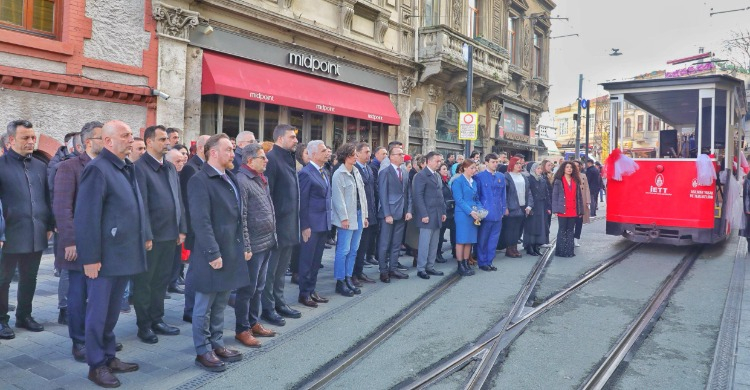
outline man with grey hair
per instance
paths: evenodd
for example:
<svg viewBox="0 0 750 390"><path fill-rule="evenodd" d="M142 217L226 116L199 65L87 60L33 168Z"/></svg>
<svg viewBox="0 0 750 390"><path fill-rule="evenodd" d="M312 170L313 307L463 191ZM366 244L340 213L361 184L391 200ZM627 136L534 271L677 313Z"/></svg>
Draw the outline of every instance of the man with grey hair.
<svg viewBox="0 0 750 390"><path fill-rule="evenodd" d="M263 327L259 322L262 308L261 297L264 289L271 250L276 244L275 230L276 231L274 210L267 179L264 175L268 162L265 153L259 143L247 144L241 151L243 163L240 168L237 178L243 205L242 212L243 233L245 252L251 253L251 261L246 262L250 280L250 284L237 290L235 305L236 331L236 339L246 346L256 348L262 345L255 337L274 337L276 333Z"/></svg>
<svg viewBox="0 0 750 390"><path fill-rule="evenodd" d="M290 263L293 247L299 243L300 230L299 217L299 204L300 196L294 151L298 142L297 137L298 129L290 125L280 124L274 130L273 135L275 142L274 146L268 153L268 163L266 173L276 215L277 247L272 251L268 267L265 290L262 299L263 312L262 317L270 323L282 327L286 322L281 316L289 318L301 318L301 313L287 305L284 296L285 273Z"/></svg>
<svg viewBox="0 0 750 390"><path fill-rule="evenodd" d="M242 158L242 151L245 146L256 143L256 139L254 133L247 131L242 131L237 135L236 140L236 148L234 152L235 155L233 161L234 168L232 170L233 173L238 173L240 166L245 162Z"/></svg>
<svg viewBox="0 0 750 390"><path fill-rule="evenodd" d="M74 224L75 205L81 174L85 166L99 155L103 147L102 136L103 123L94 121L85 124L81 131L81 137L86 146L83 153L60 163L55 179L54 196L52 206L57 225L57 239L55 251L55 268L60 270L60 279L58 288L59 306L60 311L58 322L62 324L67 324L69 329L69 335L73 343L72 354L75 360L82 362L86 360L85 337L85 318L87 295L86 280L82 265L78 260Z"/></svg>

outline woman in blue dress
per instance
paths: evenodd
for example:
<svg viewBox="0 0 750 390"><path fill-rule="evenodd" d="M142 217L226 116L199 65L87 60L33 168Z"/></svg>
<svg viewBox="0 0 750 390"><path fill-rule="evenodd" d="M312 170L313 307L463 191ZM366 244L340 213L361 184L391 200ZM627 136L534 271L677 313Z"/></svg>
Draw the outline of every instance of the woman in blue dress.
<svg viewBox="0 0 750 390"><path fill-rule="evenodd" d="M453 182L451 186L452 191L455 202L455 212L454 216L456 231L456 257L458 264L457 272L462 276L474 275L474 271L469 268L467 261L471 253L472 245L477 242L477 238L478 226L474 224L474 221L480 219L477 210L482 207L478 197L478 185L472 178L477 172L477 165L471 160L467 158L458 168L459 175Z"/></svg>

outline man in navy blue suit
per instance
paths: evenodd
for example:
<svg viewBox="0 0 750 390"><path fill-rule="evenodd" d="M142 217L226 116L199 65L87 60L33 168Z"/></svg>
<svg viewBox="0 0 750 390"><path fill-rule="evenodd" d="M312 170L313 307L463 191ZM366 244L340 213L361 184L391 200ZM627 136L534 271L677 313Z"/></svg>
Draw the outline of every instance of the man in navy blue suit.
<svg viewBox="0 0 750 390"><path fill-rule="evenodd" d="M331 198L331 183L324 165L328 158L327 149L323 141L319 140L312 140L307 146L310 163L303 168L299 173L300 194L304 194L300 199L300 226L302 237L299 265L299 303L309 307L317 307L317 303L326 303L329 299L319 296L315 290L318 272L321 263L324 247L328 232L331 228L332 207Z"/></svg>
<svg viewBox="0 0 750 390"><path fill-rule="evenodd" d="M136 364L122 362L115 356L116 344L114 331L120 312L120 301L129 277L146 270L146 221L143 202L135 175L135 166L126 157L131 151L134 140L132 132L128 125L120 121L109 121L102 127L102 134L104 147L99 156L86 165L81 175L75 210L74 223L78 260L83 266L87 281L88 303L86 310L85 332L86 360L90 367L88 377L93 382L102 387L117 387L121 382L112 374L136 371L140 367Z"/></svg>

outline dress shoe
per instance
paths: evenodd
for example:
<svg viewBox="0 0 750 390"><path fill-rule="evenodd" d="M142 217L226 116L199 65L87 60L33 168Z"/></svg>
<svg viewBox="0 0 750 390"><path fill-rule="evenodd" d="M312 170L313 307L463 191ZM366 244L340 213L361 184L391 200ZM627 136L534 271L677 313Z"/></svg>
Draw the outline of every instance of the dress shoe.
<svg viewBox="0 0 750 390"><path fill-rule="evenodd" d="M299 274L297 273L292 273L290 281L293 284L299 284Z"/></svg>
<svg viewBox="0 0 750 390"><path fill-rule="evenodd" d="M35 332L40 332L44 330L43 326L35 321L32 316L28 316L22 319L16 319L16 328L24 328L30 331Z"/></svg>
<svg viewBox="0 0 750 390"><path fill-rule="evenodd" d="M336 241L332 238L328 238L330 239L327 239L326 244L329 245L334 246L336 245Z"/></svg>
<svg viewBox="0 0 750 390"><path fill-rule="evenodd" d="M371 284L376 283L375 280L372 279L363 273L357 275L357 279L362 283L369 283Z"/></svg>
<svg viewBox="0 0 750 390"><path fill-rule="evenodd" d="M169 286L167 291L171 293L181 294L185 294L185 289L176 284L173 284Z"/></svg>
<svg viewBox="0 0 750 390"><path fill-rule="evenodd" d="M355 294L361 294L361 290L355 285L350 277L346 277L345 279L345 283L349 290L353 292Z"/></svg>
<svg viewBox="0 0 750 390"><path fill-rule="evenodd" d="M163 335L176 335L180 334L180 329L174 326L169 325L163 322L159 322L152 325L152 329L155 333Z"/></svg>
<svg viewBox="0 0 750 390"><path fill-rule="evenodd" d="M389 276L398 279L408 279L409 277L410 276L398 270L392 270L394 271L390 271Z"/></svg>
<svg viewBox="0 0 750 390"><path fill-rule="evenodd" d="M109 368L112 373L124 373L137 371L139 369L139 365L135 363L130 363L122 362L118 357L114 357L107 363L107 367Z"/></svg>
<svg viewBox="0 0 750 390"><path fill-rule="evenodd" d="M85 362L86 360L86 351L85 344L81 343L73 343L72 350L72 354L75 360L79 362Z"/></svg>
<svg viewBox="0 0 750 390"><path fill-rule="evenodd" d="M435 260L436 263L446 263L447 261L442 255L442 253L438 253Z"/></svg>
<svg viewBox="0 0 750 390"><path fill-rule="evenodd" d="M341 295L348 297L352 297L354 296L354 292L349 289L344 281L340 280L337 280L336 285L335 292Z"/></svg>
<svg viewBox="0 0 750 390"><path fill-rule="evenodd" d="M261 348L261 342L255 338L252 334L251 330L247 330L242 332L235 335L235 339L244 345L251 348Z"/></svg>
<svg viewBox="0 0 750 390"><path fill-rule="evenodd" d="M430 279L430 276L424 271L418 271L417 276L423 279Z"/></svg>
<svg viewBox="0 0 750 390"><path fill-rule="evenodd" d="M318 307L318 305L315 301L311 299L311 297L300 295L298 298L298 302L303 305L309 307L314 307L312 308Z"/></svg>
<svg viewBox="0 0 750 390"><path fill-rule="evenodd" d="M320 296L317 292L313 292L310 296L310 298L314 301L318 303L328 303L330 299Z"/></svg>
<svg viewBox="0 0 750 390"><path fill-rule="evenodd" d="M482 269L481 270L490 272L493 270L489 267L491 266L483 265L478 267L480 268L478 269Z"/></svg>
<svg viewBox="0 0 750 390"><path fill-rule="evenodd" d="M192 316L187 314L183 314L183 318L182 316L183 321L190 323L192 323Z"/></svg>
<svg viewBox="0 0 750 390"><path fill-rule="evenodd" d="M373 257L370 257L366 259L365 262L370 264L373 265L379 265L379 264L378 260Z"/></svg>
<svg viewBox="0 0 750 390"><path fill-rule="evenodd" d="M493 266L495 265L491 265L489 266L492 271L496 271L498 270L497 267Z"/></svg>
<svg viewBox="0 0 750 390"><path fill-rule="evenodd" d="M144 329L139 329L137 333L137 336L142 342L150 344L154 344L158 342L158 338L157 336L152 329L148 328L142 328Z"/></svg>
<svg viewBox="0 0 750 390"><path fill-rule="evenodd" d="M241 361L243 357L242 353L236 350L223 347L220 348L216 348L213 350L215 355L221 360L225 362L236 362Z"/></svg>
<svg viewBox="0 0 750 390"><path fill-rule="evenodd" d="M384 273L380 273L380 281L384 283L390 283L390 278L389 273L385 272Z"/></svg>
<svg viewBox="0 0 750 390"><path fill-rule="evenodd" d="M118 342L116 342L115 348L116 352L119 352L123 350L123 344Z"/></svg>
<svg viewBox="0 0 750 390"><path fill-rule="evenodd" d="M438 276L442 276L445 274L441 271L438 271L434 269L427 269L426 272L429 275Z"/></svg>
<svg viewBox="0 0 750 390"><path fill-rule="evenodd" d="M131 312L131 308L129 302L127 298L123 298L121 302L121 306L120 311L122 313L129 313Z"/></svg>
<svg viewBox="0 0 750 390"><path fill-rule="evenodd" d="M251 331L254 337L274 337L276 336L276 332L272 330L268 329L264 327L259 323L256 323L256 324L252 326Z"/></svg>
<svg viewBox="0 0 750 390"><path fill-rule="evenodd" d="M69 324L68 323L67 318L67 308L60 308L59 311L58 320L58 324L65 325Z"/></svg>
<svg viewBox="0 0 750 390"><path fill-rule="evenodd" d="M284 318L283 318L274 310L264 310L261 315L261 318L270 324L277 326L284 326L286 322Z"/></svg>
<svg viewBox="0 0 750 390"><path fill-rule="evenodd" d="M210 351L206 353L201 355L197 355L195 361L195 365L202 368L212 372L220 372L226 370L227 366L224 362L219 359L213 351Z"/></svg>
<svg viewBox="0 0 750 390"><path fill-rule="evenodd" d="M356 275L354 275L350 278L352 283L355 287L362 287L363 285L363 284L358 278Z"/></svg>
<svg viewBox="0 0 750 390"><path fill-rule="evenodd" d="M282 306L277 306L275 309L278 314L284 317L289 318L300 318L302 313L286 305Z"/></svg>
<svg viewBox="0 0 750 390"><path fill-rule="evenodd" d="M400 271L404 271L408 270L408 268L404 266L399 262L396 262L396 269Z"/></svg>
<svg viewBox="0 0 750 390"><path fill-rule="evenodd" d="M96 384L101 387L108 388L115 388L121 385L120 381L113 375L110 369L106 366L99 366L101 367L93 368L89 369L88 379Z"/></svg>

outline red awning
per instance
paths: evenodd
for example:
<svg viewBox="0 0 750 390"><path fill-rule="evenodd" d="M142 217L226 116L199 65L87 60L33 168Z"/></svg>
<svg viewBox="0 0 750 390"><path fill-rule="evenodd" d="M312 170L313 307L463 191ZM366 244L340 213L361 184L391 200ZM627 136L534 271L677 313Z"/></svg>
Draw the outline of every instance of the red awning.
<svg viewBox="0 0 750 390"><path fill-rule="evenodd" d="M400 125L400 119L396 110L387 94L337 82L231 56L205 51L203 56L202 87L202 95L215 94L344 116L386 123L392 125Z"/></svg>

